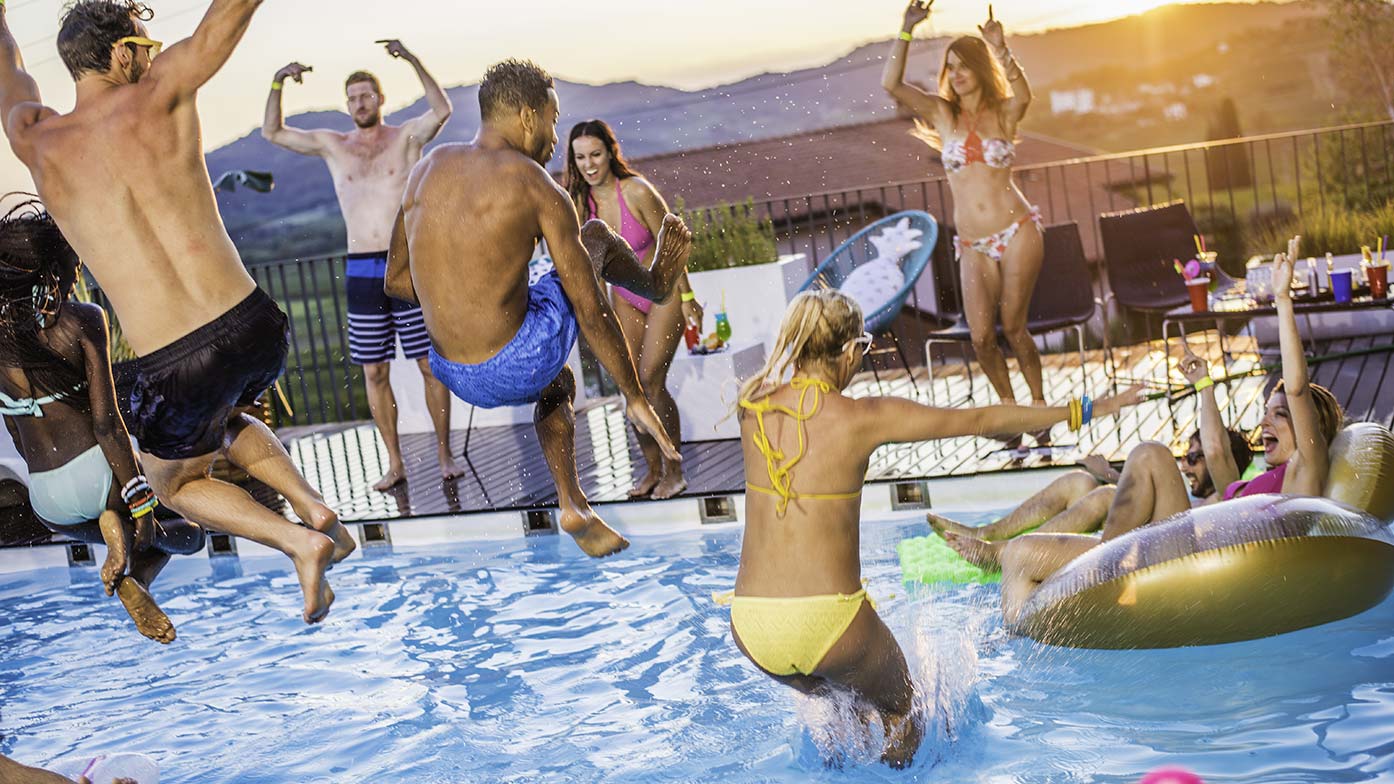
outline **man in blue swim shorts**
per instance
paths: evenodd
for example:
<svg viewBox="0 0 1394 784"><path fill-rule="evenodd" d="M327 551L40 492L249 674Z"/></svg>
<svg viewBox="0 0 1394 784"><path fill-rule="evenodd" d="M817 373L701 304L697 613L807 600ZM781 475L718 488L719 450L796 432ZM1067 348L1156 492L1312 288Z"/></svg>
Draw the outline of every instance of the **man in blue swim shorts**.
<svg viewBox="0 0 1394 784"><path fill-rule="evenodd" d="M666 215L651 268L644 268L627 244L598 220L581 227L570 199L544 168L557 143L555 127L560 105L550 75L532 63L510 60L490 68L478 89L482 125L473 143L441 145L412 170L392 234L386 285L389 295L421 304L432 345L430 356L432 372L455 394L471 404L486 407L535 403L534 423L557 488L561 525L590 556L601 557L623 550L629 543L595 514L580 487L574 456L574 377L565 362L580 332L625 396L631 422L653 435L667 458L681 458L646 398L601 279L658 302L669 297L691 250L691 234L676 215ZM547 241L556 268L529 287L528 264L539 238Z"/></svg>
<svg viewBox="0 0 1394 784"><path fill-rule="evenodd" d="M416 360L423 377L426 401L435 431L441 476L446 482L464 475L450 451L450 393L431 374L427 361L429 342L418 306L388 297L384 291L387 246L408 173L451 115L452 107L447 96L417 58L398 40L383 40L388 54L411 64L422 84L428 105L426 112L398 126L383 122L382 109L385 100L378 78L362 70L349 75L345 84L347 109L356 125L352 131L304 130L284 125L281 94L287 81L300 82L311 68L295 62L274 74L261 133L268 141L294 152L323 158L331 173L347 230L346 297L350 361L363 367L369 407L388 454L388 471L373 487L381 492L406 481L407 473L400 448L397 404L390 380L390 368L399 340L406 359Z"/></svg>

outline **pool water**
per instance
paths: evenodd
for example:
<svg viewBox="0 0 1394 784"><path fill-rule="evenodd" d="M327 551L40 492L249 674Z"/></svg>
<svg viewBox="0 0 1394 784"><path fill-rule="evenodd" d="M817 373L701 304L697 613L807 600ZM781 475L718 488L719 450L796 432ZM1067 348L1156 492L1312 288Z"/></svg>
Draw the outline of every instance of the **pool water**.
<svg viewBox="0 0 1394 784"><path fill-rule="evenodd" d="M659 536L635 536L630 551L604 562L587 559L564 537L378 552L341 564L331 575L339 599L324 627L304 627L294 576L284 559L175 560L155 592L178 626L180 640L163 648L137 636L117 603L101 593L94 570L53 570L0 577L0 752L32 764L78 754L139 750L160 760L166 782L232 783L347 782L1132 782L1160 764L1188 766L1212 782L1394 782L1394 600L1344 622L1255 642L1167 651L1091 652L1051 648L1003 633L995 585L908 591L900 585L895 542L929 531L920 519L865 524L863 552L871 590L911 660L932 725L911 771L893 771L876 764L861 725L845 704L802 697L759 674L731 645L726 612L709 599L734 581L740 542L738 526Z"/></svg>

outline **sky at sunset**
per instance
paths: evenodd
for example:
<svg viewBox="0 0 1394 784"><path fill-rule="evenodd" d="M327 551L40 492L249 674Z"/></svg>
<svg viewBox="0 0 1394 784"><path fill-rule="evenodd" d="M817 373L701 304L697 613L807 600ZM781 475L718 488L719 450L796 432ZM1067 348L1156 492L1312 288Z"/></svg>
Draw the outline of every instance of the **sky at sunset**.
<svg viewBox="0 0 1394 784"><path fill-rule="evenodd" d="M268 0L257 13L248 34L226 66L199 94L206 146L211 149L239 137L259 124L267 89L274 71L294 59L316 68L304 85L287 85L285 104L287 116L304 110L342 107L342 77L359 67L375 71L382 79L390 110L417 100L421 90L408 65L390 60L373 40L400 37L446 87L476 81L490 63L511 56L531 58L563 79L593 83L630 79L685 88L709 87L767 71L806 67L831 61L862 42L888 38L896 32L905 4L899 0L701 0L685 3L605 0L583 3L542 0L521 3L468 0ZM9 0L8 21L47 104L66 112L73 102L73 84L57 57L54 43L61 0ZM1010 33L1070 26L1137 13L1162 4L1156 0L998 0L993 8ZM152 0L151 36L169 44L192 33L209 0ZM987 3L941 0L924 34L969 31L986 16ZM6 147L0 150L0 192L32 187L26 172Z"/></svg>

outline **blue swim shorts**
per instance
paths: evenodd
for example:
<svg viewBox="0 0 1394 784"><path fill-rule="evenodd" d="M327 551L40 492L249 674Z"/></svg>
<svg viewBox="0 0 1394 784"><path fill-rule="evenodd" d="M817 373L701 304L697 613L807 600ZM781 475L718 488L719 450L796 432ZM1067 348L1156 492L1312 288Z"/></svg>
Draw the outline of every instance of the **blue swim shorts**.
<svg viewBox="0 0 1394 784"><path fill-rule="evenodd" d="M571 304L566 296L557 273L552 270L529 289L528 309L523 324L512 340L494 356L479 364L456 363L439 355L433 346L429 352L431 372L457 396L466 402L482 408L523 405L537 402L542 392L561 372L577 339L579 327Z"/></svg>

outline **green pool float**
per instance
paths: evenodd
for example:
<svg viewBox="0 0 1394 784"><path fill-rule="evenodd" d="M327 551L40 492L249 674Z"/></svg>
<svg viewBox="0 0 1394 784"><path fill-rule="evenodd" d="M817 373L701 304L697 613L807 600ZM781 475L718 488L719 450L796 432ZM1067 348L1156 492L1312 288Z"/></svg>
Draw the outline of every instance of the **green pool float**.
<svg viewBox="0 0 1394 784"><path fill-rule="evenodd" d="M963 584L974 583L995 583L1001 580L1001 571L988 572L968 562L955 551L938 535L932 535L901 540L897 548L904 582L920 582L928 584L947 583Z"/></svg>

